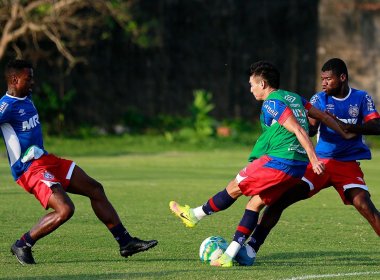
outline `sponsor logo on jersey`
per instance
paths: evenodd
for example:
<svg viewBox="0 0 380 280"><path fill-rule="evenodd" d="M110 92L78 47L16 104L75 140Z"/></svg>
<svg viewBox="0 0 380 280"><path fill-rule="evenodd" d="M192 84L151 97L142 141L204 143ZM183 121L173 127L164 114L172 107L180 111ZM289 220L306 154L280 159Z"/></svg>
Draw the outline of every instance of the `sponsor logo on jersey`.
<svg viewBox="0 0 380 280"><path fill-rule="evenodd" d="M54 175L53 175L49 172L48 171L44 171L43 176L45 179L50 180L54 179Z"/></svg>
<svg viewBox="0 0 380 280"><path fill-rule="evenodd" d="M25 115L25 113L24 109L20 109L18 112L20 115L21 116Z"/></svg>
<svg viewBox="0 0 380 280"><path fill-rule="evenodd" d="M272 115L272 117L275 117L278 113L278 111L270 106L271 105L267 103L263 106L267 111L268 113ZM275 107L275 103L272 101L269 102L273 104L273 107Z"/></svg>
<svg viewBox="0 0 380 280"><path fill-rule="evenodd" d="M348 111L349 115L354 118L356 118L359 114L359 108L356 104L354 105L350 105Z"/></svg>
<svg viewBox="0 0 380 280"><path fill-rule="evenodd" d="M369 111L373 111L375 110L375 106L373 101L371 97L372 96L366 95L367 105L367 110Z"/></svg>
<svg viewBox="0 0 380 280"><path fill-rule="evenodd" d="M356 118L349 119L337 118L340 120L345 123L350 124L356 124L358 119Z"/></svg>
<svg viewBox="0 0 380 280"><path fill-rule="evenodd" d="M314 95L310 100L310 102L313 106L319 99L320 98L316 95Z"/></svg>
<svg viewBox="0 0 380 280"><path fill-rule="evenodd" d="M24 131L32 129L38 125L40 124L38 114L36 114L27 121L24 121L22 124L22 130Z"/></svg>
<svg viewBox="0 0 380 280"><path fill-rule="evenodd" d="M2 102L2 104L0 106L0 113L4 113L8 106L8 103L4 102Z"/></svg>
<svg viewBox="0 0 380 280"><path fill-rule="evenodd" d="M326 110L333 112L334 108L334 104L326 104Z"/></svg>
<svg viewBox="0 0 380 280"><path fill-rule="evenodd" d="M284 99L291 103L293 103L296 99L296 97L290 95L286 95L285 94Z"/></svg>

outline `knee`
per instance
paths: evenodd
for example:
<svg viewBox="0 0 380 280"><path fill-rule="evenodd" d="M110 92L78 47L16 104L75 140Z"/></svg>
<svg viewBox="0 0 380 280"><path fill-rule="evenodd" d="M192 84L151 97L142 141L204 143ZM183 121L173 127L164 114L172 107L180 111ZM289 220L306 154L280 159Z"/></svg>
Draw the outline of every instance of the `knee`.
<svg viewBox="0 0 380 280"><path fill-rule="evenodd" d="M57 222L60 224L62 224L68 220L72 217L75 211L75 206L72 204L67 204L61 207L60 208L58 212L57 210Z"/></svg>
<svg viewBox="0 0 380 280"><path fill-rule="evenodd" d="M95 197L101 197L105 195L105 192L102 184L96 181L94 181L93 184L92 192Z"/></svg>

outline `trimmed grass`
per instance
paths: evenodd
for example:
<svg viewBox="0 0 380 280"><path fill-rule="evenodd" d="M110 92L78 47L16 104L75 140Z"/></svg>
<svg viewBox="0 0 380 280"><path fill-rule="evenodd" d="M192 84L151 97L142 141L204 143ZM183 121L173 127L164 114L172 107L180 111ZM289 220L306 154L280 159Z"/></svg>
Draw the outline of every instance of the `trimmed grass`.
<svg viewBox="0 0 380 280"><path fill-rule="evenodd" d="M169 211L168 202L173 199L194 206L202 204L212 195L223 188L246 163L249 147L239 149L218 149L207 151L161 151L157 149L154 154L144 151L116 156L99 156L96 151L89 156L69 156L90 175L102 182L109 197L131 234L146 239L159 239L159 245L152 250L124 259L119 256L117 245L108 231L96 218L87 199L76 195L70 195L76 206L76 212L71 220L49 236L40 240L34 248L34 255L38 265L21 267L9 251L10 245L34 224L45 212L33 196L27 194L13 181L5 157L0 161L0 279L201 279L288 279L299 276L354 273L340 277L329 276L323 279L380 279L378 245L379 239L364 219L351 206L344 206L333 189L325 190L311 199L298 203L287 210L259 253L255 267L233 267L229 269L214 268L200 262L198 258L199 245L207 236L220 235L230 241L243 212L247 198L242 197L228 210L206 218L194 229L185 228ZM380 151L374 151L374 160L362 163L374 203L380 206L380 179L379 175Z"/></svg>

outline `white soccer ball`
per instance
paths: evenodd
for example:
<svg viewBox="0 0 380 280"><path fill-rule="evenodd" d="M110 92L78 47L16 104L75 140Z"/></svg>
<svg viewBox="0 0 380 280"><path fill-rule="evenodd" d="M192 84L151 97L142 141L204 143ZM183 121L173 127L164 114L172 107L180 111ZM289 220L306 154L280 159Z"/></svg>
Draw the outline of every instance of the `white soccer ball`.
<svg viewBox="0 0 380 280"><path fill-rule="evenodd" d="M219 236L212 236L207 238L201 243L199 251L200 260L203 262L210 262L210 261L218 259L224 252L227 249L228 245L227 241L223 238Z"/></svg>

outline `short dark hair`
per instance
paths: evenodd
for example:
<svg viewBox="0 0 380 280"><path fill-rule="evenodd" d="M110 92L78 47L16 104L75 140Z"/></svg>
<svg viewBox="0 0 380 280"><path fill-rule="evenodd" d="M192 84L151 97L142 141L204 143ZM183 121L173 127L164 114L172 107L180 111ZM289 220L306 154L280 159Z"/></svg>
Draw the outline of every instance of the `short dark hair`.
<svg viewBox="0 0 380 280"><path fill-rule="evenodd" d="M345 63L342 59L337 58L333 58L331 59L330 59L323 65L321 70L324 72L327 71L332 71L336 76L340 76L341 74L345 74L348 81L348 72L347 67Z"/></svg>
<svg viewBox="0 0 380 280"><path fill-rule="evenodd" d="M26 60L16 59L9 62L8 63L6 67L5 73L5 77L7 82L11 75L16 75L20 73L23 69L27 68L29 69L33 68L32 64Z"/></svg>
<svg viewBox="0 0 380 280"><path fill-rule="evenodd" d="M250 76L254 75L255 76L260 76L264 79L265 79L268 84L272 87L278 89L280 85L280 73L274 64L268 61L258 61L250 66L249 73Z"/></svg>

